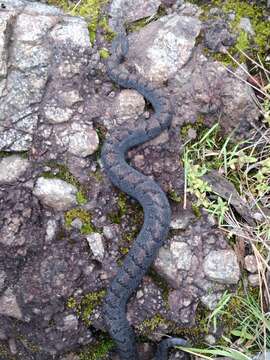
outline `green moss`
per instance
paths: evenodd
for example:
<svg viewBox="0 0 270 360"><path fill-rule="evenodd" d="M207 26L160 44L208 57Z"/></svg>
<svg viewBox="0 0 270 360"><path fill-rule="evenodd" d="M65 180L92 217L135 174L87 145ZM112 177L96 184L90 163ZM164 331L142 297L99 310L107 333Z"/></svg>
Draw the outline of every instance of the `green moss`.
<svg viewBox="0 0 270 360"><path fill-rule="evenodd" d="M75 309L77 305L77 302L75 298L74 297L70 297L67 302L67 307L70 309Z"/></svg>
<svg viewBox="0 0 270 360"><path fill-rule="evenodd" d="M239 23L242 17L248 17L252 25L255 34L254 38L254 42L257 48L256 50L260 55L265 54L267 46L269 47L270 31L270 22L264 16L263 11L263 7L258 5L252 4L246 1L238 0L225 0L227 1L216 0L215 3L220 6L226 13L233 11L235 14L235 19L231 23L233 29L238 30ZM252 44L247 40L247 34L245 39L241 33L244 30L241 30L237 41L236 48L241 48L244 44L244 51L251 47Z"/></svg>
<svg viewBox="0 0 270 360"><path fill-rule="evenodd" d="M112 222L116 224L120 224L121 220L122 217L126 214L127 210L127 197L124 193L120 193L118 197L117 206L118 204L118 210L115 212L111 212L113 213L109 214L109 217Z"/></svg>
<svg viewBox="0 0 270 360"><path fill-rule="evenodd" d="M112 30L109 25L108 19L107 15L100 20L98 26L102 29L104 34L105 34L105 39L109 42L111 42L114 38L116 35L117 34L113 31Z"/></svg>
<svg viewBox="0 0 270 360"><path fill-rule="evenodd" d="M79 205L83 205L87 203L87 199L85 195L82 191L78 191L76 194L76 198L77 202Z"/></svg>
<svg viewBox="0 0 270 360"><path fill-rule="evenodd" d="M107 59L109 56L109 51L107 49L103 48L99 50L99 54L102 60L103 59Z"/></svg>
<svg viewBox="0 0 270 360"><path fill-rule="evenodd" d="M79 359L82 360L99 360L107 358L109 351L113 348L114 344L112 340L107 338L104 338L100 340L100 341L93 345L88 346L84 351L79 353Z"/></svg>
<svg viewBox="0 0 270 360"><path fill-rule="evenodd" d="M172 200L177 203L181 203L182 199L182 197L173 189L171 190L169 190L168 195L168 197Z"/></svg>
<svg viewBox="0 0 270 360"><path fill-rule="evenodd" d="M95 232L96 230L94 226L91 221L91 215L88 211L81 208L74 208L70 210L68 210L65 214L65 224L68 229L70 229L72 223L76 218L81 220L82 224L81 230L80 230L82 234L89 234Z"/></svg>
<svg viewBox="0 0 270 360"><path fill-rule="evenodd" d="M167 324L167 320L160 314L157 314L152 317L152 318L144 320L139 326L139 329L142 334L146 335L146 336L152 333L161 325L165 325Z"/></svg>
<svg viewBox="0 0 270 360"><path fill-rule="evenodd" d="M66 304L67 308L71 309L75 311L78 317L82 319L86 326L90 326L91 324L90 317L97 306L99 306L107 291L103 290L97 290L99 291L94 291L84 295L80 301L76 300L73 296L68 299Z"/></svg>

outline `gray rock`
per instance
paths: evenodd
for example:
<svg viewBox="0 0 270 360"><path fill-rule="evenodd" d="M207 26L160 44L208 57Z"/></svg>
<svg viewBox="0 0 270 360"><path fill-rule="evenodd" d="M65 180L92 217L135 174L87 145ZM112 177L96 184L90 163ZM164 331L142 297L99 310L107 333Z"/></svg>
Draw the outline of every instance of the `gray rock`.
<svg viewBox="0 0 270 360"><path fill-rule="evenodd" d="M215 309L217 305L223 294L222 293L222 292L214 292L212 293L203 295L201 298L202 305L203 303L208 309L213 310Z"/></svg>
<svg viewBox="0 0 270 360"><path fill-rule="evenodd" d="M45 120L51 124L57 124L70 121L79 103L84 101L84 97L79 94L79 89L73 89L80 81L76 82L76 85L67 82L63 84L59 78L71 78L76 74L82 73L81 69L86 57L83 53L90 50L91 46L86 22L81 18L75 18L66 15L59 9L38 3L25 1L2 1L7 7L0 13L0 94L1 98L0 109L0 150L17 151L28 151L33 144L33 135L38 126L38 117L40 117L40 125ZM64 49L68 50L69 56L65 55ZM74 56L75 47L77 58ZM12 33L12 41L9 40Z"/></svg>
<svg viewBox="0 0 270 360"><path fill-rule="evenodd" d="M6 276L7 278L5 271L1 270L0 271L0 291L2 290L5 282Z"/></svg>
<svg viewBox="0 0 270 360"><path fill-rule="evenodd" d="M21 310L17 302L16 296L14 294L12 289L8 288L0 298L0 314L14 318L20 320L23 318Z"/></svg>
<svg viewBox="0 0 270 360"><path fill-rule="evenodd" d="M4 157L0 162L0 184L6 183L10 183L14 182L20 178L30 166L30 162L28 160L21 157L17 155L10 155L12 156Z"/></svg>
<svg viewBox="0 0 270 360"><path fill-rule="evenodd" d="M192 261L193 254L190 248L186 243L182 242L172 241L170 245L169 249L162 247L159 251L158 256L155 262L155 266L157 270L163 274L168 280L172 284L181 282L181 278L177 279L177 274L178 270L189 271Z"/></svg>
<svg viewBox="0 0 270 360"><path fill-rule="evenodd" d="M55 236L56 235L57 227L57 222L53 219L49 219L47 223L46 231L46 235L45 239L47 242L51 242Z"/></svg>
<svg viewBox="0 0 270 360"><path fill-rule="evenodd" d="M78 218L74 219L71 223L71 226L76 229L80 229L79 230L82 228L83 224L83 222L79 219Z"/></svg>
<svg viewBox="0 0 270 360"><path fill-rule="evenodd" d="M123 29L123 25L125 22L129 23L137 20L143 18L154 15L157 11L161 3L161 0L128 0L130 1L124 0L112 0L109 12L110 14L110 24L113 30L117 32Z"/></svg>
<svg viewBox="0 0 270 360"><path fill-rule="evenodd" d="M144 110L145 105L145 101L143 96L136 91L134 90L125 89L127 90L122 90L116 98L113 107L113 111L118 119L120 120L120 123L130 118L134 118L134 116L137 116L142 114Z"/></svg>
<svg viewBox="0 0 270 360"><path fill-rule="evenodd" d="M76 198L77 188L74 186L60 179L49 179L41 177L37 179L33 192L34 195L38 197L41 202L45 205L50 207L56 210L61 211L69 209L77 204Z"/></svg>
<svg viewBox="0 0 270 360"><path fill-rule="evenodd" d="M248 272L253 273L259 272L258 271L258 265L256 259L257 258L253 255L247 255L244 260L245 268Z"/></svg>
<svg viewBox="0 0 270 360"><path fill-rule="evenodd" d="M212 20L209 20L206 24L205 34L204 38L205 44L210 50L223 52L224 48L225 47L232 46L235 42L235 37L231 34L230 29L228 23L224 20L220 18Z"/></svg>
<svg viewBox="0 0 270 360"><path fill-rule="evenodd" d="M47 120L52 124L54 124L66 122L70 120L73 114L73 110L68 108L65 108L65 109L55 106L50 106L46 105L46 106L44 109L44 113Z"/></svg>
<svg viewBox="0 0 270 360"><path fill-rule="evenodd" d="M201 23L196 17L184 16L180 16L176 14L172 14L161 18L157 21L150 24L142 29L138 34L133 36L128 57L130 61L137 69L140 74L151 81L161 83L167 80L171 77L186 64L190 57L195 44L196 37L200 34Z"/></svg>
<svg viewBox="0 0 270 360"><path fill-rule="evenodd" d="M220 250L218 251L211 251L207 256L204 261L203 265L204 271L207 277L211 280L217 281L217 282L225 284L235 284L239 281L240 277L240 270L236 255L233 250Z"/></svg>
<svg viewBox="0 0 270 360"><path fill-rule="evenodd" d="M94 257L95 258L100 261L102 261L103 257L104 257L105 251L102 239L102 236L98 233L93 233L91 234L86 236L86 239L89 245Z"/></svg>
<svg viewBox="0 0 270 360"><path fill-rule="evenodd" d="M99 139L97 134L95 130L91 126L77 122L74 122L68 127L63 130L58 136L59 145L67 146L67 148L70 153L79 157L86 157L94 153L98 149L99 143Z"/></svg>
<svg viewBox="0 0 270 360"><path fill-rule="evenodd" d="M254 31L252 25L249 18L242 17L240 20L238 27L243 30L252 36L256 33Z"/></svg>
<svg viewBox="0 0 270 360"><path fill-rule="evenodd" d="M71 314L64 317L63 322L64 320L64 325L62 329L65 331L74 330L76 330L78 327L78 319L75 315Z"/></svg>
<svg viewBox="0 0 270 360"><path fill-rule="evenodd" d="M214 345L216 342L216 338L211 334L207 334L209 335L206 335L204 339L205 339L206 343L210 345Z"/></svg>
<svg viewBox="0 0 270 360"><path fill-rule="evenodd" d="M91 46L89 37L89 33L87 27L87 25L84 19L76 17L70 17L66 16L63 22L60 23L54 27L50 34L53 40L74 46L78 46L87 48Z"/></svg>
<svg viewBox="0 0 270 360"><path fill-rule="evenodd" d="M198 6L189 2L184 2L179 8L178 12L180 15L187 16L194 16L198 17L203 12L201 8Z"/></svg>
<svg viewBox="0 0 270 360"><path fill-rule="evenodd" d="M248 277L248 281L251 286L254 287L258 287L260 284L260 279L258 274L250 274Z"/></svg>
<svg viewBox="0 0 270 360"><path fill-rule="evenodd" d="M191 220L194 219L194 216L191 212L187 211L181 211L183 212L173 214L172 217L170 225L170 228L174 230L183 230L187 228Z"/></svg>

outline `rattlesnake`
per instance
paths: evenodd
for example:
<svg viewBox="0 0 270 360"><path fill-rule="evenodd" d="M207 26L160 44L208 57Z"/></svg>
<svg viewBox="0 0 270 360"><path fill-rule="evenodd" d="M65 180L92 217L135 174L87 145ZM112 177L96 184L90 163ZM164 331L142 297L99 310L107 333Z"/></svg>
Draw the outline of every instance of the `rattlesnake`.
<svg viewBox="0 0 270 360"><path fill-rule="evenodd" d="M102 147L101 158L106 174L114 185L135 199L142 205L144 212L144 223L141 230L117 274L110 285L105 298L103 308L104 320L109 333L116 343L121 360L138 360L134 333L126 318L126 308L127 302L136 289L155 258L168 233L171 214L170 206L166 196L160 187L154 181L140 173L125 162L125 153L131 148L154 138L171 125L172 113L170 102L161 90L157 89L142 78L122 70L120 65L128 51L128 41L126 36L123 32L117 36L112 45L112 54L107 62L107 72L112 81L123 87L135 89L145 97L152 105L155 111L154 116L145 124L131 129L127 127L120 127L116 129ZM156 359L159 360L167 358L168 348L177 345L186 345L186 340L175 338L169 338L162 341L158 348Z"/></svg>

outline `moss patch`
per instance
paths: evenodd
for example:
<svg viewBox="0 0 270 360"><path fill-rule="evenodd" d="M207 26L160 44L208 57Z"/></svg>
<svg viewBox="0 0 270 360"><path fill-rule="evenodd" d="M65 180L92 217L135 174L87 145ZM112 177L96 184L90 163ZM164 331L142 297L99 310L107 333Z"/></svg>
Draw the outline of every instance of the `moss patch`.
<svg viewBox="0 0 270 360"><path fill-rule="evenodd" d="M83 298L79 301L77 301L74 297L70 297L67 301L67 308L75 310L76 313L78 317L80 317L87 327L91 325L90 317L95 309L99 306L107 291L103 290L97 290L99 291L94 291L87 294L83 296Z"/></svg>
<svg viewBox="0 0 270 360"><path fill-rule="evenodd" d="M235 19L231 21L231 27L238 35L236 45L230 48L230 53L234 56L238 55L238 61L244 61L247 59L240 53L239 55L239 50L253 54L259 55L263 59L269 49L270 29L270 22L264 14L264 10L263 6L259 6L242 0L227 0L225 1L217 0L212 1L210 7L214 6L221 7L224 12L227 13L234 12L235 16ZM243 30L239 29L239 24L242 17L250 18L249 19L255 34L252 38ZM232 60L225 54L218 54L217 59L227 63L232 63Z"/></svg>
<svg viewBox="0 0 270 360"><path fill-rule="evenodd" d="M105 337L104 336L101 340L96 343L87 347L85 350L79 353L79 359L82 360L96 360L107 359L107 356L110 350L113 348L114 344L112 340Z"/></svg>
<svg viewBox="0 0 270 360"><path fill-rule="evenodd" d="M92 218L90 213L88 211L81 208L74 208L70 210L68 210L65 214L65 224L68 230L69 228L70 230L72 222L76 219L77 219L81 220L82 224L82 226L80 230L82 234L89 234L95 232L96 230L94 226L91 221Z"/></svg>

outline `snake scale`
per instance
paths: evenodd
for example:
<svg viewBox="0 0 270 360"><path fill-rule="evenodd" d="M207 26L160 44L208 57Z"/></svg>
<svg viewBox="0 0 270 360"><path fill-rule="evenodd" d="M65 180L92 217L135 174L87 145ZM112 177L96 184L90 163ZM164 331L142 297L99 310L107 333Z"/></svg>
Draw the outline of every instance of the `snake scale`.
<svg viewBox="0 0 270 360"><path fill-rule="evenodd" d="M127 302L138 286L155 258L168 233L171 214L170 206L166 196L160 187L152 180L131 167L125 160L125 154L131 148L154 138L171 125L172 115L170 102L160 89L156 88L140 77L122 70L121 65L128 51L128 42L126 34L122 33L117 36L112 45L112 54L107 62L107 72L111 80L123 87L137 90L151 103L155 111L154 116L143 126L139 126L131 129L120 127L115 130L104 144L102 149L101 158L106 174L115 186L138 201L144 209L144 222L140 232L124 261L109 287L103 305L103 313L106 326L110 336L114 339L121 360L139 360L135 342L135 335L126 318L126 310ZM166 359L170 347L177 345L186 345L186 340L175 338L169 338L162 341L158 347L155 359L160 360Z"/></svg>

